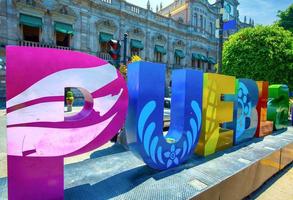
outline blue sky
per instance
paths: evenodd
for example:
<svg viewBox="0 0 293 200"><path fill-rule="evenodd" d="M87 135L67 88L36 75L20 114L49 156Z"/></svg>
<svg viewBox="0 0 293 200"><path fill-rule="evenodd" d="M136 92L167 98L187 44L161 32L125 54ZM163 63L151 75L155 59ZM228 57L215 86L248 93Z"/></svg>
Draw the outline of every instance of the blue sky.
<svg viewBox="0 0 293 200"><path fill-rule="evenodd" d="M247 16L248 20L250 17L254 19L256 24L262 24L266 25L271 24L278 19L276 17L278 10L283 10L287 8L291 3L292 5L292 0L239 0L240 6L239 4L240 19L243 21L244 16ZM175 0L150 0L150 1L154 11L155 10L157 3L159 6L160 2L163 2L163 6L165 6L173 2ZM146 7L147 1L148 0L126 0L131 3L132 3L141 7ZM208 0L211 1L215 1L213 0Z"/></svg>

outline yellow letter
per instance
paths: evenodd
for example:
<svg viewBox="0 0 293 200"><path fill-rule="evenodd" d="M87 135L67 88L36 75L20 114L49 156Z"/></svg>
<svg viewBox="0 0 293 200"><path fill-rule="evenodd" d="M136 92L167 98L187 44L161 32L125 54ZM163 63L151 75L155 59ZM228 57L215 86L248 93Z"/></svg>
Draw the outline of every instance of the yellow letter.
<svg viewBox="0 0 293 200"><path fill-rule="evenodd" d="M196 149L196 153L205 156L215 153L217 151L225 149L231 147L233 144L233 130L224 129L220 127L222 123L229 122L233 121L233 105L234 105L233 101L235 93L235 77L209 73L206 73L204 76L203 113L203 121L201 134L198 145ZM232 102L224 102L223 99L230 99Z"/></svg>

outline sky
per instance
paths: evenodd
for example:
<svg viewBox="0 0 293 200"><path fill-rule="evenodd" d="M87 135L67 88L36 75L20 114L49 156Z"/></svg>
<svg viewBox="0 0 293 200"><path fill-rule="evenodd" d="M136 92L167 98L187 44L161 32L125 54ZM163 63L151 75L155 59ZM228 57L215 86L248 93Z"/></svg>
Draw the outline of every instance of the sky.
<svg viewBox="0 0 293 200"><path fill-rule="evenodd" d="M292 0L238 0L240 4L238 8L239 8L240 18L242 22L244 18L244 16L247 16L247 19L251 18L255 20L255 24L260 24L267 25L272 24L278 19L276 15L277 15L278 10L285 10L291 3L292 5ZM175 0L150 0L151 6L154 10L156 9L156 5L159 5L161 1L162 2L164 6L168 5L174 1ZM138 6L146 8L147 0L126 0L129 2ZM211 1L211 2L216 0L208 0Z"/></svg>

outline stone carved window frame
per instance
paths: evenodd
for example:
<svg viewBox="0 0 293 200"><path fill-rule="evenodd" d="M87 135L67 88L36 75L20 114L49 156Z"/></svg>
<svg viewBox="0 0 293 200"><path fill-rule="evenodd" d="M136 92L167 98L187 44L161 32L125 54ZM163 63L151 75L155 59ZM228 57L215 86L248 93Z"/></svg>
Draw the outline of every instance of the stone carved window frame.
<svg viewBox="0 0 293 200"><path fill-rule="evenodd" d="M144 31L141 28L137 27L131 27L131 28L127 30L128 36L128 38L133 39L139 40L144 42L145 35L146 35Z"/></svg>
<svg viewBox="0 0 293 200"><path fill-rule="evenodd" d="M99 39L100 35L101 32L113 35L113 37L117 36L118 26L113 20L107 19L101 19L97 21L96 24L97 33L96 34L97 38L96 43L98 47L98 51L102 52L100 41Z"/></svg>
<svg viewBox="0 0 293 200"><path fill-rule="evenodd" d="M118 28L117 24L112 20L108 19L101 19L96 22L97 31L98 30L97 32L98 36L100 32L103 32L115 35L116 31L117 33Z"/></svg>
<svg viewBox="0 0 293 200"><path fill-rule="evenodd" d="M176 48L183 51L185 50L186 45L184 41L180 39L175 39L173 43L174 50Z"/></svg>
<svg viewBox="0 0 293 200"><path fill-rule="evenodd" d="M53 7L51 11L50 11L52 19L51 24L52 22L51 26L53 27L53 43L56 44L56 33L54 29L54 23L56 22L60 22L72 25L74 30L75 23L77 18L77 16L73 10L73 9L70 8L70 6L64 4L57 1L57 4ZM71 35L70 38L70 42L69 47L72 47L73 43L73 38L72 40L73 35Z"/></svg>
<svg viewBox="0 0 293 200"><path fill-rule="evenodd" d="M146 44L145 41L145 37L146 35L144 31L139 27L134 26L130 28L126 31L128 35L128 46L129 44L128 52L130 56L131 54L131 50L130 43L131 39L137 40L141 41L144 45ZM139 50L139 56L142 57L143 53L142 53L145 48L143 50Z"/></svg>
<svg viewBox="0 0 293 200"><path fill-rule="evenodd" d="M30 0L32 1L24 0L13 0L13 5L19 10L24 8L37 10L40 11L44 12L45 13L47 9L43 6L43 0Z"/></svg>
<svg viewBox="0 0 293 200"><path fill-rule="evenodd" d="M153 44L155 44L160 45L165 47L166 43L167 43L167 39L163 34L157 33L152 36L152 40Z"/></svg>
<svg viewBox="0 0 293 200"><path fill-rule="evenodd" d="M28 0L13 0L13 4L18 12L17 17L18 15L18 19L20 18L20 14L24 14L33 16L40 17L44 23L44 17L47 10L43 5L43 0L33 0L34 4L31 4L26 1ZM22 26L18 26L18 31L19 35L18 36L19 40L23 40L23 28ZM43 26L39 31L39 41L41 42L43 39L43 34L42 36L43 30Z"/></svg>
<svg viewBox="0 0 293 200"><path fill-rule="evenodd" d="M60 3L57 3L50 11L52 18L53 21L58 21L70 24L74 24L77 18L77 16L73 9L70 8L70 6Z"/></svg>
<svg viewBox="0 0 293 200"><path fill-rule="evenodd" d="M156 56L154 50L156 45L158 45L162 46L166 49L167 53L166 55L162 55L162 63L164 63L168 62L168 55L169 51L167 47L167 43L168 41L167 39L163 34L159 33L155 33L151 38L151 39L153 46L152 45L153 52L152 52L154 56L153 56L155 63L156 61Z"/></svg>

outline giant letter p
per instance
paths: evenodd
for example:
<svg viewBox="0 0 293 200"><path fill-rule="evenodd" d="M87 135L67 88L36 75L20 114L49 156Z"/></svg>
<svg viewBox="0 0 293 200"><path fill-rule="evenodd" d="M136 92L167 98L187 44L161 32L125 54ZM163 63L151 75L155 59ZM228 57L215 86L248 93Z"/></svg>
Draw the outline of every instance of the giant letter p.
<svg viewBox="0 0 293 200"><path fill-rule="evenodd" d="M7 129L8 151L8 199L62 199L64 187L63 166L63 157L77 155L97 148L110 140L122 128L126 115L128 101L126 84L123 78L115 68L103 60L93 56L77 52L52 49L9 46L7 50ZM64 117L64 91L65 87L77 87L84 94L85 104L81 112L71 117Z"/></svg>

